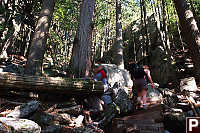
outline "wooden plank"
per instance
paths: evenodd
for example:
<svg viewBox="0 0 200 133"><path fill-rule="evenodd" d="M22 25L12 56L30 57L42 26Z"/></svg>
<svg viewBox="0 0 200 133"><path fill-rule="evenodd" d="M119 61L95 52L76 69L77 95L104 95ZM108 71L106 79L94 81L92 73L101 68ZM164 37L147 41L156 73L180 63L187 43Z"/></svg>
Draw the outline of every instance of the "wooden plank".
<svg viewBox="0 0 200 133"><path fill-rule="evenodd" d="M161 105L156 105L151 107L146 110L140 111L138 111L128 116L126 116L122 118L115 118L112 122L112 132L115 133L164 133L164 126L162 122L163 119L162 114L162 110Z"/></svg>
<svg viewBox="0 0 200 133"><path fill-rule="evenodd" d="M72 93L80 92L97 93L103 93L104 88L102 82L94 82L93 80L89 79L76 79L57 77L49 77L29 76L21 76L9 73L3 72L1 73L0 74L0 90L9 90L7 91L15 90L34 91L43 91L47 92L51 91L53 92Z"/></svg>

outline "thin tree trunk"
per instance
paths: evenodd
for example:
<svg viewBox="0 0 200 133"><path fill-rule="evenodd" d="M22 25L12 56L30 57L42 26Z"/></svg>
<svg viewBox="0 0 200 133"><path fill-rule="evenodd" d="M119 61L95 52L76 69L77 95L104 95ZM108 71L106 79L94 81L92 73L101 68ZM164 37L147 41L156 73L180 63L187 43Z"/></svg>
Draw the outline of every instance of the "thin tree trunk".
<svg viewBox="0 0 200 133"><path fill-rule="evenodd" d="M121 0L116 0L116 43L115 47L116 53L114 58L114 62L119 68L124 69L123 51L122 44L123 46L122 33L122 21L121 23L122 19L121 6Z"/></svg>
<svg viewBox="0 0 200 133"><path fill-rule="evenodd" d="M176 23L179 36L179 37L182 47L183 52L185 49L183 42L183 40L181 34L180 27L177 21L177 15L175 15L176 19Z"/></svg>
<svg viewBox="0 0 200 133"><path fill-rule="evenodd" d="M182 34L186 42L189 47L189 48L194 65L195 72L195 76L197 79L198 81L200 78L200 57L200 33L195 20L192 12L190 11L188 6L185 0L174 0L175 5L179 18L179 20L181 27Z"/></svg>
<svg viewBox="0 0 200 133"><path fill-rule="evenodd" d="M147 56L149 53L150 39L149 41L148 29L146 20L147 16L146 13L147 15L146 8L146 4L144 0L143 3L143 7L144 19L144 23L146 38L146 42L145 40L146 47L144 48L145 50L145 55ZM144 63L150 64L149 63L148 57L147 60L144 61L148 61Z"/></svg>
<svg viewBox="0 0 200 133"><path fill-rule="evenodd" d="M197 23L198 29L199 27L199 21L195 8L193 4L193 0L190 0L190 5L195 19Z"/></svg>
<svg viewBox="0 0 200 133"><path fill-rule="evenodd" d="M28 75L41 75L42 69L43 57L44 57L46 41L47 39L47 33L48 33L51 22L52 15L54 10L54 5L55 7L56 0L44 0L43 3L43 7L40 13L40 14L35 31L31 45L29 54L28 59L28 61L25 70L25 74Z"/></svg>
<svg viewBox="0 0 200 133"><path fill-rule="evenodd" d="M83 0L80 13L80 20L78 28L77 37L77 43L74 44L72 59L72 66L74 70L76 78L77 77L85 77L89 76L89 72L91 65L91 50L92 40L91 42L92 36L92 30L93 20L95 5L96 1L94 0Z"/></svg>
<svg viewBox="0 0 200 133"><path fill-rule="evenodd" d="M141 34L142 38L141 42L142 46L141 49L142 47L142 57L143 59L146 55L145 47L146 45L145 44L145 40L143 32L144 26L143 16L144 18L143 14L144 15L143 13L144 9L143 11L144 5L144 0L140 0L140 8L141 14L140 12L141 16L141 19L140 17L141 21ZM143 61L143 63L144 63L144 62Z"/></svg>
<svg viewBox="0 0 200 133"><path fill-rule="evenodd" d="M166 14L165 3L166 5L165 0L162 0L163 15L163 25L164 35L165 39L164 37L165 43L165 47L167 54L169 63L171 64L171 58L170 43L168 33L167 23L166 18Z"/></svg>

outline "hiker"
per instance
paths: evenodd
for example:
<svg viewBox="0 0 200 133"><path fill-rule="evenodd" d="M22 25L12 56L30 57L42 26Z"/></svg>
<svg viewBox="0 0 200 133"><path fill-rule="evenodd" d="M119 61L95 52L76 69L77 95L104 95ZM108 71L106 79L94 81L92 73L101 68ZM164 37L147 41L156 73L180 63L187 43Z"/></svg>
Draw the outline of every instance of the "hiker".
<svg viewBox="0 0 200 133"><path fill-rule="evenodd" d="M131 78L132 82L133 81L135 72L139 67L134 61L132 58L128 63L129 63L127 69L129 71ZM137 105L134 105L138 102L136 102L137 100L137 93L135 89L134 88L134 84L132 87L132 100L134 107Z"/></svg>
<svg viewBox="0 0 200 133"><path fill-rule="evenodd" d="M108 88L108 83L107 78L106 71L100 63L99 61L97 65L95 65L94 72L95 72L94 81L102 81L104 85L104 92L106 92Z"/></svg>
<svg viewBox="0 0 200 133"><path fill-rule="evenodd" d="M127 70L130 72L131 78L132 80L133 78L133 76L137 68L139 68L137 64L132 60L130 60L128 66Z"/></svg>
<svg viewBox="0 0 200 133"><path fill-rule="evenodd" d="M154 84L151 77L149 67L146 65L145 65L141 68L137 68L133 75L133 79L132 79L134 83L134 88L133 92L136 91L137 95L138 109L142 108L146 109L146 100L147 88L148 90L147 85L147 80L149 80L152 86L152 88L154 88Z"/></svg>

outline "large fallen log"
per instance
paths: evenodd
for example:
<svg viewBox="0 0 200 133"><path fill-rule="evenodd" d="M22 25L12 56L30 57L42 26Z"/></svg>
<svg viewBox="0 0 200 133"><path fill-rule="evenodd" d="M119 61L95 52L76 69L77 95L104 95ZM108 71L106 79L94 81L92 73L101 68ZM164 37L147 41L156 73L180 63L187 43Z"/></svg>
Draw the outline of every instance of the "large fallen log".
<svg viewBox="0 0 200 133"><path fill-rule="evenodd" d="M73 79L69 78L53 77L49 77L29 76L21 76L9 73L3 72L1 73L0 74L0 91L6 90L11 91L15 90L32 91L54 92L59 92L68 94L77 93L77 92L82 93L103 93L104 88L103 87L103 83L101 82L94 82L93 80L89 79Z"/></svg>

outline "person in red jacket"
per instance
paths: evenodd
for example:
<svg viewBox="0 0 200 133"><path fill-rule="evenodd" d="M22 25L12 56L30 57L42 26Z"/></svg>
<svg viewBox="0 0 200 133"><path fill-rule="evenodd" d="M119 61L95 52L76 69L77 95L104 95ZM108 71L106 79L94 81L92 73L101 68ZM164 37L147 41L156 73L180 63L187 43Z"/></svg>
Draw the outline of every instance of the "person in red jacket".
<svg viewBox="0 0 200 133"><path fill-rule="evenodd" d="M108 88L108 84L106 72L104 68L102 67L104 66L98 65L96 67L95 65L94 73L95 71L94 81L102 81L104 85L104 93Z"/></svg>

